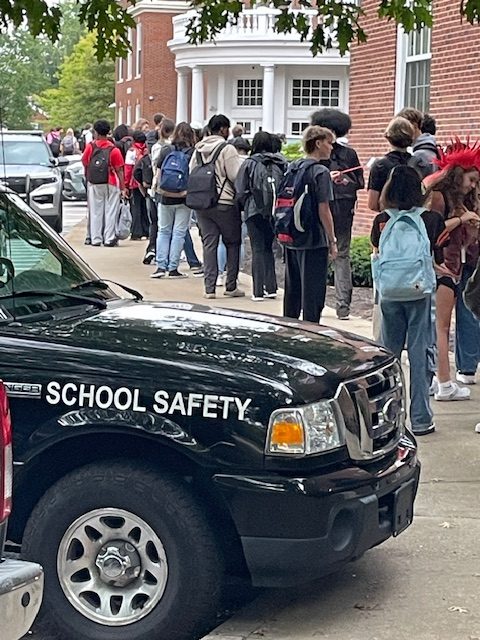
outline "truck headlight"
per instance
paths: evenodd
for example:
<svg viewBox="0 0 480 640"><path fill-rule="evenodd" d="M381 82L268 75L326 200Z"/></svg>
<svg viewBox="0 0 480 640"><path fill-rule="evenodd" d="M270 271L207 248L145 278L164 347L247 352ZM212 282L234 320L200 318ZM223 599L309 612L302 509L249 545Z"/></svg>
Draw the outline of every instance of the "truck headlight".
<svg viewBox="0 0 480 640"><path fill-rule="evenodd" d="M337 448L344 444L344 424L339 408L335 400L329 400L290 409L282 409L274 411L270 418L266 446L266 454L289 455L306 455L317 454Z"/></svg>

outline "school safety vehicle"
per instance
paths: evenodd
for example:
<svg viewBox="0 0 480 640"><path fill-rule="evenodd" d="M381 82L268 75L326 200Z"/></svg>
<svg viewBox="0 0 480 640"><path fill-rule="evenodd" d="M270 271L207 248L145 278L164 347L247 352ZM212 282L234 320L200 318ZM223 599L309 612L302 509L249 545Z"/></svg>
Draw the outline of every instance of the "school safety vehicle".
<svg viewBox="0 0 480 640"><path fill-rule="evenodd" d="M404 385L399 362L375 344L325 327L280 318L178 303L148 303L130 289L121 298L108 282L102 280L15 195L3 189L0 193L0 376L7 384L14 426L15 510L10 525L10 539L21 544L24 558L44 565L45 593L40 622L66 640L191 640L198 637L215 612L224 574L242 574L258 586L291 586L332 572L392 536L398 535L411 523L419 473L415 440L405 428Z"/></svg>

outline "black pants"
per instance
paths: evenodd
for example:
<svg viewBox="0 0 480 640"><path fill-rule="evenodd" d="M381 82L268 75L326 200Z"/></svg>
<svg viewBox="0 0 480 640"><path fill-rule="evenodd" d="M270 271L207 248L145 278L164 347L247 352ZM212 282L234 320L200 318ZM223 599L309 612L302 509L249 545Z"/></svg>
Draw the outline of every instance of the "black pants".
<svg viewBox="0 0 480 640"><path fill-rule="evenodd" d="M241 218L240 213L236 206L219 205L214 209L197 212L197 220L203 244L205 289L206 293L214 293L218 272L217 250L220 237L221 236L226 247L227 253L227 270L225 287L227 291L232 291L236 288L239 269L239 265L241 241Z"/></svg>
<svg viewBox="0 0 480 640"><path fill-rule="evenodd" d="M274 233L271 215L268 219L261 215L256 215L246 220L252 253L252 263L253 295L256 297L263 297L265 289L268 294L276 293L277 285L275 270L275 262L273 252L273 245Z"/></svg>
<svg viewBox="0 0 480 640"><path fill-rule="evenodd" d="M325 304L328 263L328 248L308 249L296 250L287 248L285 252L285 284L284 307L284 316L298 319L303 309L303 320L318 323Z"/></svg>
<svg viewBox="0 0 480 640"><path fill-rule="evenodd" d="M352 199L341 199L331 203L335 234L337 241L338 254L334 263L335 279L336 307L337 317L349 316L352 297L352 278L350 252L355 201Z"/></svg>
<svg viewBox="0 0 480 640"><path fill-rule="evenodd" d="M138 188L136 188L131 190L131 210L132 218L131 239L139 239L143 237L149 237L149 220L147 210L146 200Z"/></svg>
<svg viewBox="0 0 480 640"><path fill-rule="evenodd" d="M146 253L151 252L151 251L156 252L156 244L158 232L158 220L157 205L156 201L149 196L147 196L146 201L147 212L149 224L149 241L147 246Z"/></svg>

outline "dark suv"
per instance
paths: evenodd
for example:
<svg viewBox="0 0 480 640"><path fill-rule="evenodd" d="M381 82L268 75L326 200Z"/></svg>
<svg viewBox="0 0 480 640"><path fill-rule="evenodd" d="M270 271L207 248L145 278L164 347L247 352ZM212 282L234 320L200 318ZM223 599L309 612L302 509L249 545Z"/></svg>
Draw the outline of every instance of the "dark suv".
<svg viewBox="0 0 480 640"><path fill-rule="evenodd" d="M56 231L61 233L63 225L62 188L62 176L59 167L63 164L69 164L64 158L57 159L53 158L49 147L41 132L35 131L2 131L0 135L0 180L21 196L30 206L37 213Z"/></svg>

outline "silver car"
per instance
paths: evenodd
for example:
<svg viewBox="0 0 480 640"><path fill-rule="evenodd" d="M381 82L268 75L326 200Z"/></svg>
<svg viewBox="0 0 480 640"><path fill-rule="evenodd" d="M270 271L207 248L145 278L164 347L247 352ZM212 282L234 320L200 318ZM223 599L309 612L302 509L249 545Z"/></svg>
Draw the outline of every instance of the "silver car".
<svg viewBox="0 0 480 640"><path fill-rule="evenodd" d="M0 180L21 196L30 206L37 213L57 232L61 232L63 225L62 182L61 167L68 164L68 160L63 158L53 158L49 147L41 132L0 131Z"/></svg>

